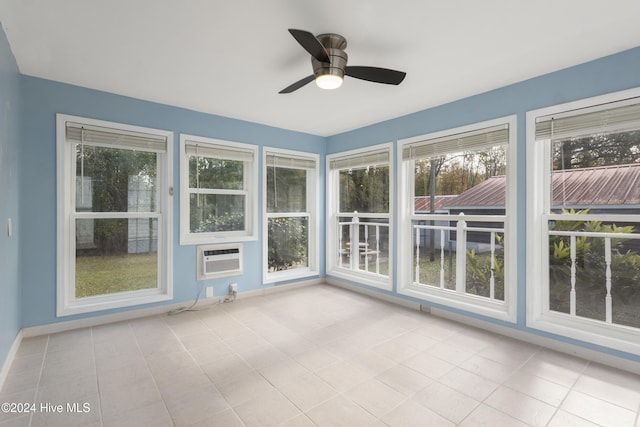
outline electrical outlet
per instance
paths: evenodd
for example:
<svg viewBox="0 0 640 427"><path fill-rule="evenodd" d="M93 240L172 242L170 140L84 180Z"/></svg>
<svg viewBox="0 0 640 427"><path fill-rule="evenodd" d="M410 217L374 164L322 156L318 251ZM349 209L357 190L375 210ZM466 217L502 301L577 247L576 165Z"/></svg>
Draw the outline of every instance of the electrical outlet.
<svg viewBox="0 0 640 427"><path fill-rule="evenodd" d="M213 287L214 286L208 286L210 287L206 287L206 298L210 298L214 296Z"/></svg>
<svg viewBox="0 0 640 427"><path fill-rule="evenodd" d="M237 283L233 283L229 285L229 292L232 293L236 292L237 294Z"/></svg>

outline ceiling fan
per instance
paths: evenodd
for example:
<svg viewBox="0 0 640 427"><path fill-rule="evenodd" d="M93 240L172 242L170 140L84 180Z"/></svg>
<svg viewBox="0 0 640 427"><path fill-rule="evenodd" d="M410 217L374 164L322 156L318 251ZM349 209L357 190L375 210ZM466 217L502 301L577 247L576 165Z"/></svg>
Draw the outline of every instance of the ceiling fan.
<svg viewBox="0 0 640 427"><path fill-rule="evenodd" d="M344 50L347 45L346 39L340 35L331 33L315 36L306 30L288 29L291 34L310 55L314 73L290 85L279 92L281 94L290 93L304 86L314 80L318 87L325 89L335 89L341 86L344 75L377 83L396 85L400 84L407 74L403 72L384 68L365 66L346 66L348 57Z"/></svg>

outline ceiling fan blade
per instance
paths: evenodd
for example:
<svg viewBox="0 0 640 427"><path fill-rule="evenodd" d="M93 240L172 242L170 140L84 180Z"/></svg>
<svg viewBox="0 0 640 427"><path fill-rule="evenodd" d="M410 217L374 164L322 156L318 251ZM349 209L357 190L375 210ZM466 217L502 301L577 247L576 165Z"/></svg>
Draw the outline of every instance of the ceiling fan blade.
<svg viewBox="0 0 640 427"><path fill-rule="evenodd" d="M290 34L295 38L302 47L316 59L321 62L330 63L330 59L328 53L324 47L313 34L307 31L303 30L293 29L289 29Z"/></svg>
<svg viewBox="0 0 640 427"><path fill-rule="evenodd" d="M290 93L304 86L309 83L315 79L315 75L310 75L292 84L279 92L279 94L283 94Z"/></svg>
<svg viewBox="0 0 640 427"><path fill-rule="evenodd" d="M373 82L396 85L400 84L404 79L407 73L399 71L384 68L364 66L347 66L345 69L345 74L352 77Z"/></svg>

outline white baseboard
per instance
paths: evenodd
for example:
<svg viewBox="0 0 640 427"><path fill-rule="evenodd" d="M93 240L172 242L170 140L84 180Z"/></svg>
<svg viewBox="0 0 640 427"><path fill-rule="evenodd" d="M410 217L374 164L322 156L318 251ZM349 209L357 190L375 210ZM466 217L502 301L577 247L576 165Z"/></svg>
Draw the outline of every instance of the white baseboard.
<svg viewBox="0 0 640 427"><path fill-rule="evenodd" d="M640 363L624 358L553 339L545 337L529 332L523 331L470 317L434 307L430 307L430 311L432 315L444 318L474 327L479 328L528 343L536 345L560 352L578 357L594 362L635 373L640 375Z"/></svg>
<svg viewBox="0 0 640 427"><path fill-rule="evenodd" d="M96 326L150 316L164 314L184 307L188 307L195 301L186 301L149 308L126 311L112 314L102 315L85 318L25 328L22 329L21 333L23 337L30 337L50 334L88 327ZM267 287L262 289L237 293L237 299L243 299L253 297L264 296L272 293L281 292L315 284L324 283L323 279L316 278L308 280ZM226 295L212 298L200 299L197 304L197 308L220 303L228 297Z"/></svg>
<svg viewBox="0 0 640 427"><path fill-rule="evenodd" d="M20 330L16 336L12 345L2 366L0 370L0 392L2 392L3 387L8 374L10 368L17 353L19 347L21 343L23 336L22 330Z"/></svg>

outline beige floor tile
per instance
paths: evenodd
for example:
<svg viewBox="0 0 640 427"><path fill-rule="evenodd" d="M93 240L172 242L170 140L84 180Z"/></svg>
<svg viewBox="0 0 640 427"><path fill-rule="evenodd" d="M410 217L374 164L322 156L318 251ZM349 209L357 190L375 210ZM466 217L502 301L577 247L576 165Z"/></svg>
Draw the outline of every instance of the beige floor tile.
<svg viewBox="0 0 640 427"><path fill-rule="evenodd" d="M501 386L490 396L484 401L484 403L517 419L531 426L545 426L555 412L556 408L541 401L504 386Z"/></svg>
<svg viewBox="0 0 640 427"><path fill-rule="evenodd" d="M301 414L301 413L289 400L278 391L274 389L268 392L264 393L258 398L244 403L235 407L235 411L247 427L262 426L275 426L284 422Z"/></svg>
<svg viewBox="0 0 640 427"><path fill-rule="evenodd" d="M480 356L475 355L461 364L460 367L482 377L498 383L501 383L508 379L513 373L514 369L508 366Z"/></svg>
<svg viewBox="0 0 640 427"><path fill-rule="evenodd" d="M581 359L559 353L546 350L541 350L532 356L520 369L520 371L541 377L553 382L560 384L566 387L572 387L578 379L586 367L588 363Z"/></svg>
<svg viewBox="0 0 640 427"><path fill-rule="evenodd" d="M234 380L239 375L247 373L253 370L247 363L238 356L234 354L223 357L207 364L201 365L202 370L204 371L215 385L221 385Z"/></svg>
<svg viewBox="0 0 640 427"><path fill-rule="evenodd" d="M27 356L40 355L40 356L44 355L48 343L49 337L48 335L41 335L43 336L31 337L23 338L18 349L16 353L16 358L19 358Z"/></svg>
<svg viewBox="0 0 640 427"><path fill-rule="evenodd" d="M317 427L305 414L301 414L284 422L280 424L279 423L279 427Z"/></svg>
<svg viewBox="0 0 640 427"><path fill-rule="evenodd" d="M459 427L476 427L480 426L493 427L526 427L526 424L516 419L485 404L481 404L466 418L459 424Z"/></svg>
<svg viewBox="0 0 640 427"><path fill-rule="evenodd" d="M178 426L187 426L206 419L211 418L217 414L230 408L230 407L224 398L215 387L212 386L206 389L199 389L184 393L179 398L170 401L165 399L166 406L174 422Z"/></svg>
<svg viewBox="0 0 640 427"><path fill-rule="evenodd" d="M569 388L534 375L531 375L528 371L524 372L516 371L503 385L539 400L555 407L559 406L569 392Z"/></svg>
<svg viewBox="0 0 640 427"><path fill-rule="evenodd" d="M369 379L372 375L367 371L348 361L339 361L324 368L316 372L319 377L339 392L343 392Z"/></svg>
<svg viewBox="0 0 640 427"><path fill-rule="evenodd" d="M313 373L308 373L299 377L294 381L284 384L278 388L282 393L302 411L306 411L319 404L334 397L339 393Z"/></svg>
<svg viewBox="0 0 640 427"><path fill-rule="evenodd" d="M114 383L99 386L101 410L103 415L114 415L162 401L160 393L151 375L145 378L140 378L131 382Z"/></svg>
<svg viewBox="0 0 640 427"><path fill-rule="evenodd" d="M377 376L375 378L388 385L408 397L415 394L433 382L432 379L413 370L403 365L399 365L383 372Z"/></svg>
<svg viewBox="0 0 640 427"><path fill-rule="evenodd" d="M455 365L459 365L473 356L473 353L455 345L450 344L446 342L437 342L428 349L427 353L439 358L450 363Z"/></svg>
<svg viewBox="0 0 640 427"><path fill-rule="evenodd" d="M577 391L571 391L561 406L561 409L572 414L580 417L597 424L604 426L618 427L623 426L632 426L636 419L637 411L631 411L620 406L615 405Z"/></svg>
<svg viewBox="0 0 640 427"><path fill-rule="evenodd" d="M577 416L561 410L556 412L556 413L547 425L547 427L598 427L598 424L593 423Z"/></svg>
<svg viewBox="0 0 640 427"><path fill-rule="evenodd" d="M299 363L311 371L315 372L332 364L340 360L342 360L327 350L320 348L316 348L294 356L294 359Z"/></svg>
<svg viewBox="0 0 640 427"><path fill-rule="evenodd" d="M350 390L344 393L344 396L350 399L376 417L379 418L392 410L407 399L407 397L390 386L376 379L370 379Z"/></svg>
<svg viewBox="0 0 640 427"><path fill-rule="evenodd" d="M482 401L486 398L498 388L499 384L495 382L461 368L455 368L447 373L438 380L441 383L478 401Z"/></svg>
<svg viewBox="0 0 640 427"><path fill-rule="evenodd" d="M290 360L290 357L269 343L242 350L236 350L235 353L243 359L248 364L253 368L256 369L264 368L278 363Z"/></svg>
<svg viewBox="0 0 640 427"><path fill-rule="evenodd" d="M336 425L361 426L407 425L514 426L524 425L573 426L611 425L640 427L640 376L608 367L383 302L343 289L319 285L184 313L174 316L154 316L23 340L5 382L0 401L31 401L54 403L90 403L91 413L27 416L0 413L0 425L10 427L26 425L78 426L163 425L228 426L279 425L287 426Z"/></svg>
<svg viewBox="0 0 640 427"><path fill-rule="evenodd" d="M298 378L311 372L293 359L288 359L265 367L258 370L270 383L276 387L281 387L289 383L297 381Z"/></svg>
<svg viewBox="0 0 640 427"><path fill-rule="evenodd" d="M397 337L375 346L371 349L372 351L388 358L395 362L400 363L419 353L421 350L415 346L412 345L399 337Z"/></svg>
<svg viewBox="0 0 640 427"><path fill-rule="evenodd" d="M369 426L376 422L376 418L365 410L352 401L342 396L337 396L313 408L306 413L309 418L319 427L340 427Z"/></svg>
<svg viewBox="0 0 640 427"><path fill-rule="evenodd" d="M233 407L259 396L263 393L273 390L273 386L261 375L256 371L251 371L247 373L239 375L229 382L217 387L229 404L229 405Z"/></svg>
<svg viewBox="0 0 640 427"><path fill-rule="evenodd" d="M403 362L404 365L431 378L436 379L440 378L448 372L455 368L455 365L445 361L430 354L428 350L426 350L410 358Z"/></svg>
<svg viewBox="0 0 640 427"><path fill-rule="evenodd" d="M574 385L573 390L581 392L600 399L626 408L635 411L640 407L640 378L635 375L599 365L593 368L591 364Z"/></svg>
<svg viewBox="0 0 640 427"><path fill-rule="evenodd" d="M245 427L244 423L242 422L233 409L228 409L219 413L201 420L199 420L189 425L189 427Z"/></svg>
<svg viewBox="0 0 640 427"><path fill-rule="evenodd" d="M430 409L456 424L460 422L478 406L480 402L466 395L438 382L434 382L412 397L415 401Z"/></svg>
<svg viewBox="0 0 640 427"><path fill-rule="evenodd" d="M4 426L4 424L10 421L14 421L19 418L24 418L25 411L21 411L21 407L16 406L21 403L30 404L36 402L36 389L22 391L15 393L9 393L5 392L3 387L3 390L0 394L0 403L7 403L15 406L9 408L9 411L0 411L0 425ZM31 407L29 407L29 413L31 413Z"/></svg>
<svg viewBox="0 0 640 427"><path fill-rule="evenodd" d="M381 418L381 421L390 427L403 427L418 426L441 427L453 427L455 424L438 414L412 400L408 400Z"/></svg>
<svg viewBox="0 0 640 427"><path fill-rule="evenodd" d="M103 414L103 419L104 427L120 427L125 426L148 427L172 427L174 424L163 402L159 401L146 405L137 405L131 409L126 411L118 412L111 414Z"/></svg>

